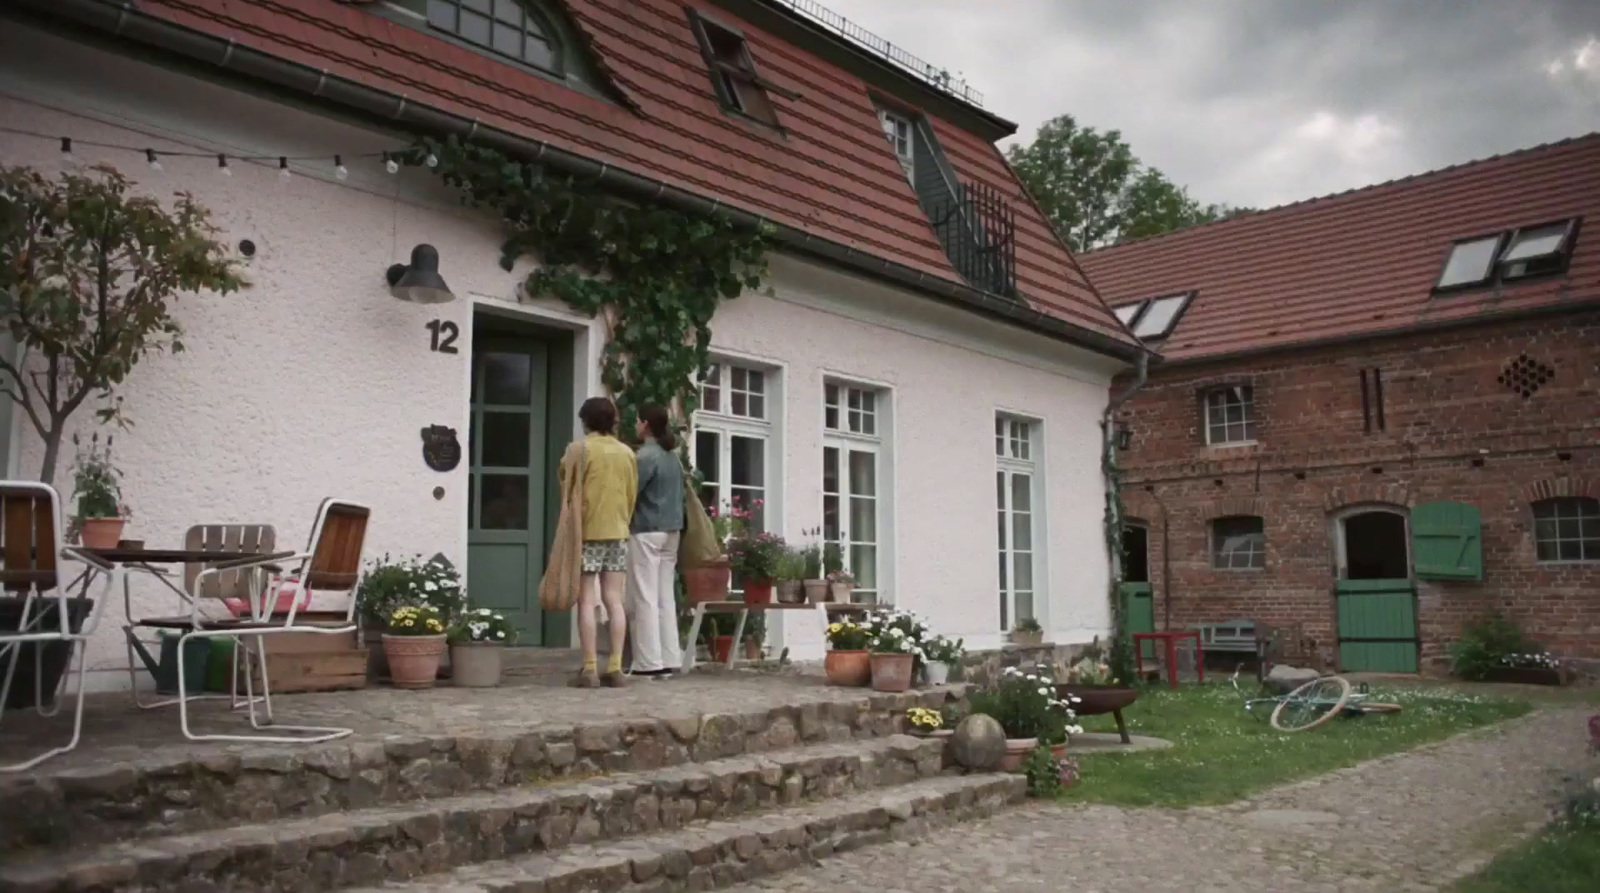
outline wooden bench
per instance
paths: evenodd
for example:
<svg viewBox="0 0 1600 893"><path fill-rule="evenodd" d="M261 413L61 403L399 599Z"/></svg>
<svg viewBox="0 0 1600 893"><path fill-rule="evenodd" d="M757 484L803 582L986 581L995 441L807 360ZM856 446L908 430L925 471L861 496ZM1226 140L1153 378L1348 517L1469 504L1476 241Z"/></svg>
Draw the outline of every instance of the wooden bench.
<svg viewBox="0 0 1600 893"><path fill-rule="evenodd" d="M1202 651L1237 652L1258 654L1258 642L1255 623L1250 620L1233 620L1224 622L1190 625L1190 629L1200 633Z"/></svg>

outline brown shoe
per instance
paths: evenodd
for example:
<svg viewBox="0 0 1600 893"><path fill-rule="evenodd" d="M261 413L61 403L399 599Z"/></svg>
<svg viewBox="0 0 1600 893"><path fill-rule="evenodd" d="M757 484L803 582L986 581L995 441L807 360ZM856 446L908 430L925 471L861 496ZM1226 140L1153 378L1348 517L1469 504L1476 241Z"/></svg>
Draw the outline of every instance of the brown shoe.
<svg viewBox="0 0 1600 893"><path fill-rule="evenodd" d="M593 689L601 687L601 681L595 670L581 670L573 676L569 683L570 687Z"/></svg>
<svg viewBox="0 0 1600 893"><path fill-rule="evenodd" d="M600 677L600 683L606 687L620 689L627 687L627 681L625 676L621 672L615 673L607 673Z"/></svg>

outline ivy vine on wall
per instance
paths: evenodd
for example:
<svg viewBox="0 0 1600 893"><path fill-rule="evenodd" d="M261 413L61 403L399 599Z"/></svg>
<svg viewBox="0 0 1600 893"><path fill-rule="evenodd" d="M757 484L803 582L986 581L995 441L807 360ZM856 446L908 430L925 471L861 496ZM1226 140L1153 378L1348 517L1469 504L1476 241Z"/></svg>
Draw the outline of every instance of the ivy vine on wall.
<svg viewBox="0 0 1600 893"><path fill-rule="evenodd" d="M637 407L647 403L677 404L687 420L698 402L697 382L709 364L710 322L720 302L765 285L771 228L740 226L722 214L695 215L654 203L624 201L593 184L455 137L424 141L412 162L432 154L438 162L433 169L448 184L461 190L467 205L494 209L507 227L500 264L509 272L523 256L540 264L524 281L528 295L551 295L577 310L605 318L610 334L602 360L602 380L630 426Z"/></svg>

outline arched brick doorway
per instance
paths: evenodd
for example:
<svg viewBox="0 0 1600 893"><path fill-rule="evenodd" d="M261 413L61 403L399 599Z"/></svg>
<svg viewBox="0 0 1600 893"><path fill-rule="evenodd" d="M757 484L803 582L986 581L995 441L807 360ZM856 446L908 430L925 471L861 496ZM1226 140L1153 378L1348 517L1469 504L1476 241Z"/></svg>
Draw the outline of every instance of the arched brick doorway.
<svg viewBox="0 0 1600 893"><path fill-rule="evenodd" d="M1334 553L1337 559L1335 593L1340 668L1345 671L1417 672L1419 644L1415 588L1412 578L1410 537L1406 509L1396 504L1371 503L1344 507L1333 514Z"/></svg>

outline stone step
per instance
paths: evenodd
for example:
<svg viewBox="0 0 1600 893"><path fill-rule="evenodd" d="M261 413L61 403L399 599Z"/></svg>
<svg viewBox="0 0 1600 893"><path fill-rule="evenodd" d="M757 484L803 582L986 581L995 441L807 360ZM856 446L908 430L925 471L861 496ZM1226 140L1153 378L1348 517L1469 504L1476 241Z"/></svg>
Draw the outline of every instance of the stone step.
<svg viewBox="0 0 1600 893"><path fill-rule="evenodd" d="M944 741L898 735L869 741L826 744L552 785L517 787L318 816L64 850L17 854L0 867L0 891L97 891L145 889L177 890L284 891L320 890L439 871L476 862L683 827L690 822L739 816L775 807L894 786L937 776L943 771Z"/></svg>
<svg viewBox="0 0 1600 893"><path fill-rule="evenodd" d="M180 758L59 771L21 779L0 779L0 814L19 818L0 824L0 862L8 852L115 841L336 812L606 773L637 771L787 749L802 743L849 741L887 736L903 730L904 711L913 706L937 707L965 696L965 685L900 694L862 693L860 697L780 706L753 712L587 724L509 733L501 737L412 736L362 737L312 746L206 748Z"/></svg>
<svg viewBox="0 0 1600 893"><path fill-rule="evenodd" d="M680 830L643 836L620 842L576 846L554 853L480 863L410 880L392 880L350 893L610 893L675 893L719 888L778 873L868 845L917 837L931 828L991 814L1026 797L1026 778L1014 775L987 774L926 779L888 791L866 792L826 802L733 821L711 821Z"/></svg>

